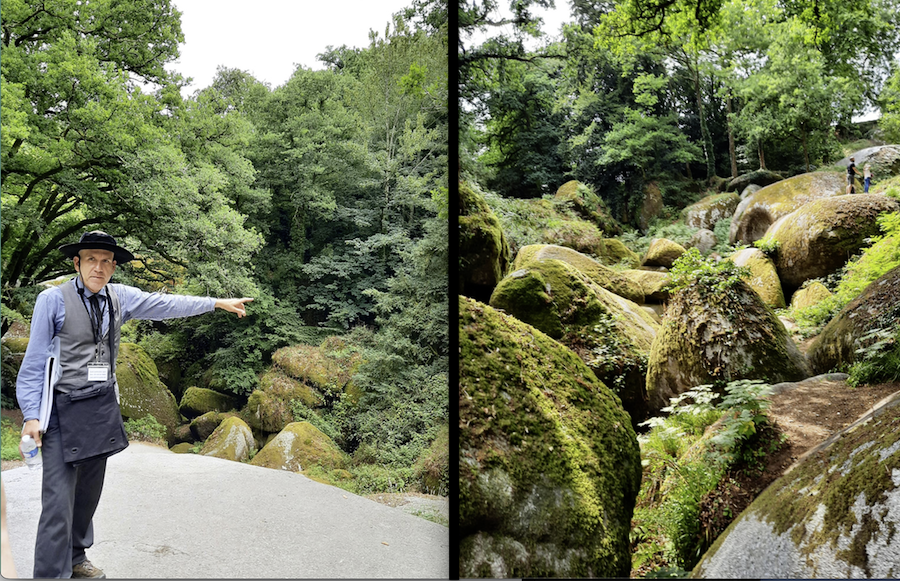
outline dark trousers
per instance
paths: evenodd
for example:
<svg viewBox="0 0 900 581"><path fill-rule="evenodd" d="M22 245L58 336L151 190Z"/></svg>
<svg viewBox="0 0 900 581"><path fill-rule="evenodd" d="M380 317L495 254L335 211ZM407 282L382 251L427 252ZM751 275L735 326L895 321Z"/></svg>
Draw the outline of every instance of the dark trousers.
<svg viewBox="0 0 900 581"><path fill-rule="evenodd" d="M106 458L87 462L76 467L64 461L58 418L55 405L46 431L42 437L41 454L43 459L42 510L38 527L34 561L34 578L71 578L72 567L86 560L85 549L93 545L93 529L92 520L102 492L106 466Z"/></svg>

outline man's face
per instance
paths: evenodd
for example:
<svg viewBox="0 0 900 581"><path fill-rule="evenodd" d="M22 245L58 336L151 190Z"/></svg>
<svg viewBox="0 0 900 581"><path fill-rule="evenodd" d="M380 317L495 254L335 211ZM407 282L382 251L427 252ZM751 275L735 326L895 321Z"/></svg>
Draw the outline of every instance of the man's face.
<svg viewBox="0 0 900 581"><path fill-rule="evenodd" d="M116 263L114 259L114 253L110 251L97 249L86 249L80 251L78 256L74 257L73 261L75 268L81 275L84 285L93 293L99 292L109 281L115 270Z"/></svg>

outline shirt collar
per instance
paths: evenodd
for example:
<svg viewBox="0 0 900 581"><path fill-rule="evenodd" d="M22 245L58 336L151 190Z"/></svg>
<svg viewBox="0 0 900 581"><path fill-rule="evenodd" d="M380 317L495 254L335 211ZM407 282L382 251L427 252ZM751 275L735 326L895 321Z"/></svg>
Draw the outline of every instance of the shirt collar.
<svg viewBox="0 0 900 581"><path fill-rule="evenodd" d="M95 294L83 284L84 283L79 274L73 279L73 283L77 289L84 289L83 297L89 298ZM104 286L99 293L95 293L100 297L106 297L106 286Z"/></svg>

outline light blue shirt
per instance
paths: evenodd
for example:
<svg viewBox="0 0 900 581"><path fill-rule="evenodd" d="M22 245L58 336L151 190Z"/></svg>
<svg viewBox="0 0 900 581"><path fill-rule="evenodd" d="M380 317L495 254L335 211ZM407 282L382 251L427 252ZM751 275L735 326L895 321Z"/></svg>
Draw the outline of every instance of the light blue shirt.
<svg viewBox="0 0 900 581"><path fill-rule="evenodd" d="M32 318L30 338L16 382L17 399L25 420L38 419L44 375L45 362L52 339L62 328L65 318L65 304L61 288L55 287L41 292L37 297ZM137 288L120 284L110 284L118 296L121 310L122 323L132 319L157 320L186 317L214 311L216 298L149 293ZM108 306L103 311L103 335L108 331L109 323ZM79 282L78 286L84 289L85 302L90 310L90 303L86 300L94 294ZM106 297L105 287L97 295ZM76 278L63 284L75 284ZM104 297L100 304L107 304Z"/></svg>

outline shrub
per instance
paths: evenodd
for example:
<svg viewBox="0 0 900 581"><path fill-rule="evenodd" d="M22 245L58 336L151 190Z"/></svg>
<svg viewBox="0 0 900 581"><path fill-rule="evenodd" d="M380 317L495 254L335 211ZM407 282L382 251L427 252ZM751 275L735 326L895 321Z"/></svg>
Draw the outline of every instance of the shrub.
<svg viewBox="0 0 900 581"><path fill-rule="evenodd" d="M705 259L697 248L691 248L675 261L669 273L671 277L667 287L673 293L697 283L702 296L714 292L722 292L736 285L741 279L750 277L750 270L745 267L737 267L732 260L717 261L711 257Z"/></svg>
<svg viewBox="0 0 900 581"><path fill-rule="evenodd" d="M21 430L16 428L11 420L4 418L0 422L0 440L2 440L2 445L0 445L0 459L5 461L18 460L22 460L19 451L19 444L21 440Z"/></svg>
<svg viewBox="0 0 900 581"><path fill-rule="evenodd" d="M166 428L155 419L154 415L148 415L139 419L129 419L124 422L125 430L129 440L149 442L159 444L165 444L166 432Z"/></svg>
<svg viewBox="0 0 900 581"><path fill-rule="evenodd" d="M861 348L856 351L862 358L850 366L848 384L854 387L865 384L870 384L884 382L895 382L900 380L900 326L892 330L885 328L876 329L862 337L861 343L872 342L866 347Z"/></svg>

